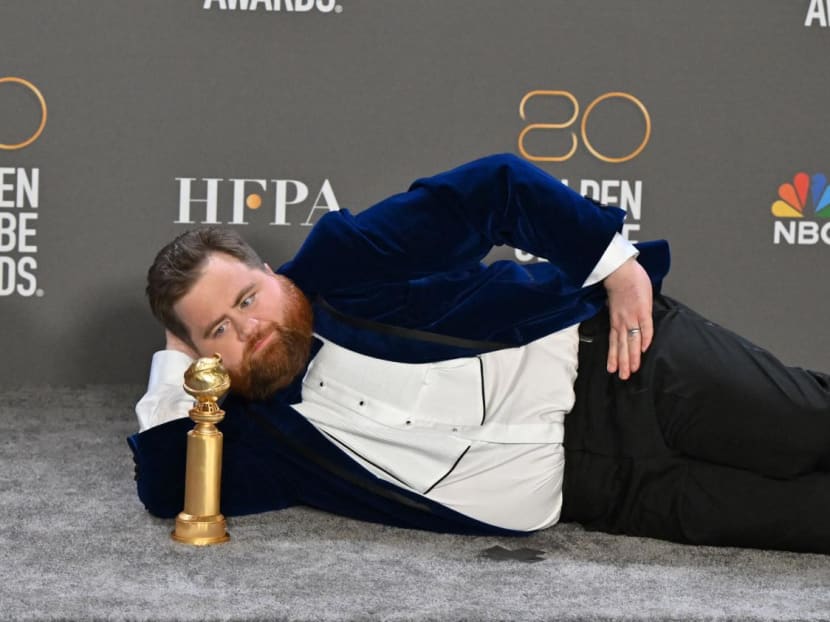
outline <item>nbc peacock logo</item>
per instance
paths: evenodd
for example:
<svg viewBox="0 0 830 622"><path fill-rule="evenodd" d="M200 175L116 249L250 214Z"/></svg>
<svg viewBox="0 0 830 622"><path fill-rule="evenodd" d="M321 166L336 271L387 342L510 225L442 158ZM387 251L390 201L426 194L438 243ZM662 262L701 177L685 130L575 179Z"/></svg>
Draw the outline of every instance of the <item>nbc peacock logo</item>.
<svg viewBox="0 0 830 622"><path fill-rule="evenodd" d="M797 172L791 182L780 184L778 191L778 198L771 204L771 213L775 217L773 237L774 244L803 245L814 245L822 242L830 246L830 187L826 176L822 173L817 173L811 176L804 172Z"/></svg>

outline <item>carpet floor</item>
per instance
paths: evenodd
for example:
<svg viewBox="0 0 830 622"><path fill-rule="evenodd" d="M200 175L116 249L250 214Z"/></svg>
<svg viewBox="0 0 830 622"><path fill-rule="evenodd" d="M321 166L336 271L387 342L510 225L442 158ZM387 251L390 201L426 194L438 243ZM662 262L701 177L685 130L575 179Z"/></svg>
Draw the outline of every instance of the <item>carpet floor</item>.
<svg viewBox="0 0 830 622"><path fill-rule="evenodd" d="M68 619L169 620L830 620L830 556L728 548L682 546L649 539L603 535L566 524L518 539L438 535L362 523L303 508L229 519L230 543L200 549L176 543L168 537L174 522L150 517L135 495L132 460L124 439L136 429L132 406L143 390L135 386L90 386L83 388L12 387L4 389L0 415L0 618L15 620Z"/></svg>

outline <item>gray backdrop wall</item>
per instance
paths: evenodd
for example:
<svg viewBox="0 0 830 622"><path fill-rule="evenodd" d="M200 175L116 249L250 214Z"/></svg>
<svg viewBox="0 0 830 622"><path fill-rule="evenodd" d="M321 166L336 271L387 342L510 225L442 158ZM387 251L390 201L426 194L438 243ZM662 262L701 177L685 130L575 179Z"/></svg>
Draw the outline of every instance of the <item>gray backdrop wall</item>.
<svg viewBox="0 0 830 622"><path fill-rule="evenodd" d="M823 273L830 254L830 217L827 60L830 47L829 0L570 0L62 0L0 1L0 279L1 383L81 384L144 381L152 352L164 343L143 299L144 272L159 246L187 227L210 220L243 230L273 265L290 258L320 214L339 207L358 211L420 177L491 152L515 152L605 202L620 203L629 211L627 237L637 240L664 237L672 241L674 265L665 290L766 346L790 362L828 370L828 282ZM496 256L513 257L512 249L500 249Z"/></svg>

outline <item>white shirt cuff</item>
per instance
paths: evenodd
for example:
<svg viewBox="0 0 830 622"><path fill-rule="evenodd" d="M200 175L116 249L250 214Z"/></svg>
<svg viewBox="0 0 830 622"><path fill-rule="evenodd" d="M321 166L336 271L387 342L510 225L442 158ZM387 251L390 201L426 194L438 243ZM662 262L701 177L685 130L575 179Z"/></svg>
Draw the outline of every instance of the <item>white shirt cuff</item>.
<svg viewBox="0 0 830 622"><path fill-rule="evenodd" d="M193 361L189 356L176 350L162 350L154 353L152 358L150 376L148 384L148 392L153 390L158 384L178 384L180 387L184 381L183 375L187 368Z"/></svg>
<svg viewBox="0 0 830 622"><path fill-rule="evenodd" d="M603 280L617 269L627 260L632 257L636 257L639 253L636 247L619 233L615 233L614 237L582 286L587 287Z"/></svg>
<svg viewBox="0 0 830 622"><path fill-rule="evenodd" d="M165 350L157 352L153 355L147 392L136 405L135 410L139 423L139 430L142 432L150 428L175 419L186 417L195 400L183 390L184 373L193 360L187 355L181 352L173 350Z"/></svg>

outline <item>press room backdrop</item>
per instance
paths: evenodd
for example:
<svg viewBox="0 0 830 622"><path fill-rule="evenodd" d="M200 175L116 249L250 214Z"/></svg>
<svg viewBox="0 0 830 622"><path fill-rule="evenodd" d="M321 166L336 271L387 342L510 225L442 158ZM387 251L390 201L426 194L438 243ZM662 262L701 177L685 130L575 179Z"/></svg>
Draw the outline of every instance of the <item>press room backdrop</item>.
<svg viewBox="0 0 830 622"><path fill-rule="evenodd" d="M830 251L830 138L828 134L830 7L825 0L209 0L1 0L0 22L0 385L144 382L151 354L163 344L162 332L150 316L143 294L145 271L160 245L189 227L208 221L241 230L273 265L290 258L321 214L340 207L358 211L424 176L492 152L514 152L604 202L620 204L629 212L626 233L631 240L670 238L674 260L666 291L763 344L789 362L830 370L830 285L826 273ZM493 256L517 257L513 249L502 249Z"/></svg>

